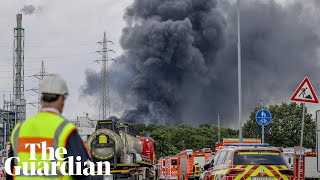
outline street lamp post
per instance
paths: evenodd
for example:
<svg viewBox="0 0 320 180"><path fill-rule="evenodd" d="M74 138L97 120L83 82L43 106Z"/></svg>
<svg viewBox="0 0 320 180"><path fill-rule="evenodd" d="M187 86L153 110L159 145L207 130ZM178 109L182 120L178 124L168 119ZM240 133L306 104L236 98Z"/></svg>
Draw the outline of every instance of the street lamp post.
<svg viewBox="0 0 320 180"><path fill-rule="evenodd" d="M238 11L237 15L238 25L238 93L239 113L239 142L241 143L243 142L242 127L242 101L241 84L241 51L240 34L240 0L238 0L238 6L237 11Z"/></svg>
<svg viewBox="0 0 320 180"><path fill-rule="evenodd" d="M264 138L265 131L265 127L263 124L261 127L262 129L262 133L261 131L262 137L262 143L264 143L265 136ZM263 100L259 100L261 103L261 107L263 110L264 107Z"/></svg>

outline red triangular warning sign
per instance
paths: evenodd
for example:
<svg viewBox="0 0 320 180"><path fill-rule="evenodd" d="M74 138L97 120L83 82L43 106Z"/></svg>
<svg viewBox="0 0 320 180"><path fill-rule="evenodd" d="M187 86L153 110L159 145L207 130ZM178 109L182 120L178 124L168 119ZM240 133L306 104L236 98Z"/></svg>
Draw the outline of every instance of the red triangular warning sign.
<svg viewBox="0 0 320 180"><path fill-rule="evenodd" d="M304 79L299 86L293 95L292 94L291 101L305 102L314 103L319 103L318 99L310 82L308 78L309 77L305 77Z"/></svg>

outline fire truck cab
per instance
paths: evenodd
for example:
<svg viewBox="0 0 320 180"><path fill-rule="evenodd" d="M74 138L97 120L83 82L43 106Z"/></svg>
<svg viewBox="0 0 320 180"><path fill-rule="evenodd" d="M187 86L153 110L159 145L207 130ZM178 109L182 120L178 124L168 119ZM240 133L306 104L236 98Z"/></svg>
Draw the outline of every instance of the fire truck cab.
<svg viewBox="0 0 320 180"><path fill-rule="evenodd" d="M201 177L202 170L207 160L212 156L212 152L210 148L205 148L203 149L194 151L190 149L181 152L177 155L178 159L178 180L189 180L193 179L197 180Z"/></svg>
<svg viewBox="0 0 320 180"><path fill-rule="evenodd" d="M177 177L178 163L178 158L175 156L170 156L166 158L166 165L167 163L166 168L167 170L166 179L169 180L167 179L171 180L175 180L179 177Z"/></svg>
<svg viewBox="0 0 320 180"><path fill-rule="evenodd" d="M166 157L160 158L158 161L158 174L159 180L177 180L178 176L177 178L178 163L178 159L177 156L168 156Z"/></svg>
<svg viewBox="0 0 320 180"><path fill-rule="evenodd" d="M164 180L166 176L166 167L165 169L166 165L166 158L164 157L160 158L158 160L158 169L157 167L158 171L158 176L159 178L157 179L161 180Z"/></svg>

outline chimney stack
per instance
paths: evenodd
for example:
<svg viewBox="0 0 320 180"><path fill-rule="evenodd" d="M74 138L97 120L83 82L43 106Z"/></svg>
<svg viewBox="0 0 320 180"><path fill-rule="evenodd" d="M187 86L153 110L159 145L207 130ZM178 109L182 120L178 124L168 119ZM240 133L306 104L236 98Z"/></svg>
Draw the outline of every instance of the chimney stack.
<svg viewBox="0 0 320 180"><path fill-rule="evenodd" d="M22 14L17 14L17 28L21 28L22 26Z"/></svg>

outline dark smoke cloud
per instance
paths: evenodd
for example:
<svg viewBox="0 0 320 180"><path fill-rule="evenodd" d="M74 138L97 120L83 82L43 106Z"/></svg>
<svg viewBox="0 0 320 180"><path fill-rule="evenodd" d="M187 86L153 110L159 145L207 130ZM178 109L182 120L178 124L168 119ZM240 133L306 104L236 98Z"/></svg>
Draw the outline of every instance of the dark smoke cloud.
<svg viewBox="0 0 320 180"><path fill-rule="evenodd" d="M176 124L184 121L182 117L191 102L193 104L193 96L210 83L210 67L215 61L216 54L225 42L224 37L225 22L220 12L217 10L215 1L202 0L178 0L174 1L168 0L164 1L154 0L136 0L132 6L128 8L125 18L129 24L138 23L138 24L124 28L121 40L121 44L125 51L128 58L123 58L123 62L130 64L130 66L136 73L134 79L131 81L129 93L136 97L137 103L137 108L126 112L123 119L127 121L137 122L137 121L158 123L165 124Z"/></svg>
<svg viewBox="0 0 320 180"><path fill-rule="evenodd" d="M20 10L26 15L30 15L34 13L36 9L33 5L26 5Z"/></svg>
<svg viewBox="0 0 320 180"><path fill-rule="evenodd" d="M309 76L314 83L319 75L319 70L318 55L320 42L319 37L308 18L303 16L306 12L303 3L297 2L284 7L281 6L272 0L268 1L260 1L241 1L241 26L242 54L243 110L247 118L254 106L260 105L259 100L263 100L264 104L287 102L300 82L305 76ZM216 73L217 81L213 81L209 88L207 88L207 96L211 94L213 88L222 83L221 87L224 96L214 96L218 102L228 101L217 108L219 112L223 112L229 123L237 120L237 69L236 12L236 7L224 1L223 9L227 15L228 29L228 37L227 45L221 53L215 66L218 71ZM228 111L233 112L232 115L227 115ZM319 15L313 14L314 18Z"/></svg>
<svg viewBox="0 0 320 180"><path fill-rule="evenodd" d="M89 96L93 96L99 94L100 86L100 82L101 76L97 75L95 71L88 69L86 72L86 84L84 84L81 88L82 96L89 95Z"/></svg>
<svg viewBox="0 0 320 180"><path fill-rule="evenodd" d="M125 112L122 119L132 122L139 122L169 124L178 124L182 122L187 122L193 124L214 123L218 112L224 121L222 124L237 127L238 106L237 85L237 71L236 6L227 1L203 0L136 0L127 10L125 17L128 26L124 28L120 43L125 52L118 60L119 64L112 66L111 79L111 88L121 96L118 100L129 104L133 107ZM262 2L258 0L254 1L242 1L241 10L242 66L243 105L244 117L262 100L265 104L270 103L278 103L289 100L291 95L300 81L306 76L315 79L319 73L318 53L320 42L314 27L309 23L309 19L302 16L305 11L303 4L298 2L283 7L271 0ZM96 86L89 84L99 75L96 73L87 74L87 89L84 94L97 93Z"/></svg>

